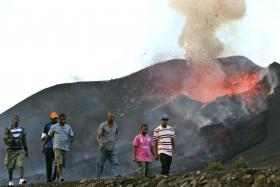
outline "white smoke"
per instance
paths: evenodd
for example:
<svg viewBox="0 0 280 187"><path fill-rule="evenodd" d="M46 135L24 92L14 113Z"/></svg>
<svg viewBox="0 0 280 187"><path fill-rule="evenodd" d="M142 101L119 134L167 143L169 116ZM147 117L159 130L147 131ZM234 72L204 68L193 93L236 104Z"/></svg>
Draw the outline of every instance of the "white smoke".
<svg viewBox="0 0 280 187"><path fill-rule="evenodd" d="M239 19L243 17L246 11L245 0L170 0L170 6L179 12L183 14L186 18L186 22L181 34L179 41L180 46L186 50L185 55L186 59L197 62L207 62L219 56L223 51L225 47L221 41L217 38L216 33L217 29L230 21Z"/></svg>

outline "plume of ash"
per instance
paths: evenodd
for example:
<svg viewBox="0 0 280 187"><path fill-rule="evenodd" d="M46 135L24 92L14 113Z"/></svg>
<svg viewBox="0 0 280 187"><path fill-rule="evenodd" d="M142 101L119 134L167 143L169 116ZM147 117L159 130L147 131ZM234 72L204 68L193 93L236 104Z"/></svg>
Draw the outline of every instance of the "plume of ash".
<svg viewBox="0 0 280 187"><path fill-rule="evenodd" d="M274 92L275 86L276 88L279 84L279 81L277 75L277 73L273 71L270 71L272 70L268 67L269 68L265 68L262 72L262 77L268 76L267 77L267 81L269 82L270 88L269 95L273 94Z"/></svg>
<svg viewBox="0 0 280 187"><path fill-rule="evenodd" d="M224 48L223 44L216 35L216 32L219 27L229 22L230 21L239 19L243 17L246 11L245 0L170 0L170 6L184 15L187 19L184 27L181 34L179 41L180 46L184 48L186 51L185 55L187 59L196 62L206 62L219 56L223 52Z"/></svg>

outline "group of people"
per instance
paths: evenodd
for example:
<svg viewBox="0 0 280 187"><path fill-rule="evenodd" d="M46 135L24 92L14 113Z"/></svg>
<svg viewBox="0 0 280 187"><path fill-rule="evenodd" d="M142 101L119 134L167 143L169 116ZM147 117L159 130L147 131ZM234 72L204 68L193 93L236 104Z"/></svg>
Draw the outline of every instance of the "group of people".
<svg viewBox="0 0 280 187"><path fill-rule="evenodd" d="M167 114L163 114L160 120L160 124L154 131L153 137L148 135L149 128L149 124L143 124L140 129L140 134L136 136L133 141L133 160L138 166L140 176L146 176L151 175L151 164L153 160L160 160L162 170L161 174L165 176L169 174L173 154L176 153L175 134L174 129L167 124L169 119ZM66 124L66 114L61 114L59 115L55 112L50 112L50 122L45 125L42 134L41 139L43 143L42 148L42 153L44 153L46 162L46 168L47 182L59 181L60 182L64 181L63 173L62 171L65 166L67 153L70 147L70 143L74 142L74 134L70 125ZM5 166L8 172L9 180L9 185L14 185L13 178L13 171L16 167L19 168L19 184L23 184L27 182L24 176L24 162L25 158L28 158L28 150L26 140L26 130L19 124L20 120L19 115L14 115L12 119L12 124L5 129L4 140L6 148ZM109 111L105 122L101 123L96 132L96 136L98 147L97 164L96 168L97 178L101 178L106 160L108 159L116 177L121 177L122 175L118 159L118 154L116 148L116 144L118 132L118 127L114 121L114 113Z"/></svg>
<svg viewBox="0 0 280 187"><path fill-rule="evenodd" d="M43 142L42 151L45 155L46 160L47 176L47 182L58 181L64 181L62 174L62 168L65 167L66 152L68 152L70 145L74 140L74 134L72 129L70 125L66 124L66 115L62 114L58 115L55 111L50 114L50 123L46 124L43 131L41 138ZM19 168L19 184L23 184L28 183L24 177L24 162L27 157L28 159L28 150L26 138L26 130L19 123L21 118L17 115L14 115L12 119L12 124L5 129L4 138L4 142L6 146L5 166L8 171L9 181L9 186L14 185L13 176L13 171L16 167ZM52 177L52 168L54 159L55 161L55 170Z"/></svg>

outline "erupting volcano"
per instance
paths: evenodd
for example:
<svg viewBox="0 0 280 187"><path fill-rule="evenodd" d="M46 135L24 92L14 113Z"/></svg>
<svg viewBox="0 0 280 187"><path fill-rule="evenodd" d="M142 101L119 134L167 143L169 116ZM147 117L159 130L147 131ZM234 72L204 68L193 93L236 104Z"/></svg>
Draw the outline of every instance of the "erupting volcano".
<svg viewBox="0 0 280 187"><path fill-rule="evenodd" d="M274 88L278 86L278 81L280 77L280 67L276 66L261 68L245 57L236 56L216 59L211 65L207 64L195 65L185 60L176 59L156 64L126 77L114 80L101 82L84 82L58 85L41 91L21 102L1 115L1 121L0 132L4 131L4 127L10 123L11 116L16 113L20 115L28 134L29 151L33 153L27 161L26 174L33 177L31 181L44 181L45 169L43 165L43 156L39 156L38 147L41 143L39 137L47 119L46 115L55 109L59 113L66 113L69 117L68 123L71 124L77 138L69 155L69 171L65 177L74 180L85 178L91 178L95 172L97 146L94 142L96 137L86 129L90 128L94 131L104 119L104 115L109 111L114 111L116 115L116 122L121 129L118 144L119 153L122 158L121 163L125 175L132 175L138 170L131 158L131 143L135 135L139 133L139 128L142 123L148 123L150 127L150 133L157 127L162 113L168 113L170 117L170 124L176 127L176 141L178 154L173 163L173 173L205 168L205 164L210 160L217 159L227 160L240 152L262 141L266 137L267 109L268 98L279 98L273 95ZM154 163L154 171L159 170L159 164ZM4 153L4 145L0 145L0 154ZM0 175L4 176L4 170L0 166ZM106 175L111 176L110 171L105 171Z"/></svg>
<svg viewBox="0 0 280 187"><path fill-rule="evenodd" d="M255 65L251 62L249 63L243 59L240 60L238 57L234 58L232 57L230 61L223 59L216 60L211 63L201 63L197 64L185 62L184 71L180 72L176 74L177 78L177 82L173 84L168 84L167 92L169 96L174 97L178 95L185 95L193 100L204 104L203 106L221 97L226 96L238 96L249 105L253 107L256 103L254 99L262 97L264 98L263 91L265 90L265 86L262 80L265 75L264 69L260 67ZM157 82L155 85L164 83Z"/></svg>
<svg viewBox="0 0 280 187"><path fill-rule="evenodd" d="M247 91L251 89L256 86L261 77L260 76L260 72L256 71L254 72L238 71L234 71L229 74L225 74L220 68L216 68L213 64L200 64L194 66L191 71L190 75L187 75L189 80L186 82L186 86L183 89L183 93L192 99L202 102L209 102L219 97L227 95L234 95L242 93Z"/></svg>
<svg viewBox="0 0 280 187"><path fill-rule="evenodd" d="M260 79L260 72L252 70L252 69L248 71L240 69L236 71L229 72L225 72L220 64L216 63L214 59L222 54L226 47L216 34L219 29L230 22L241 19L245 15L246 9L246 5L245 0L170 0L169 3L174 10L186 17L186 21L181 33L179 40L179 44L185 51L185 57L190 64L190 70L186 76L186 82L182 88L178 88L178 86L172 86L174 89L194 100L205 103L212 101L219 97L227 95L233 95L240 94L249 90L255 86Z"/></svg>

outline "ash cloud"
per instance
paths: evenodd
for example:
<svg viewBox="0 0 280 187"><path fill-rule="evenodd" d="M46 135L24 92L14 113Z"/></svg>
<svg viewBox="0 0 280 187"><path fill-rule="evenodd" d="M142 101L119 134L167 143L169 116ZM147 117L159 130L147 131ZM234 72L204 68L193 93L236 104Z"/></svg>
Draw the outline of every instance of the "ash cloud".
<svg viewBox="0 0 280 187"><path fill-rule="evenodd" d="M230 21L237 20L243 17L246 11L245 0L170 0L170 6L175 10L183 14L187 19L184 27L181 34L179 41L180 46L186 50L185 55L186 59L196 62L206 62L217 57L222 53L225 47L215 34L218 28L230 22Z"/></svg>

